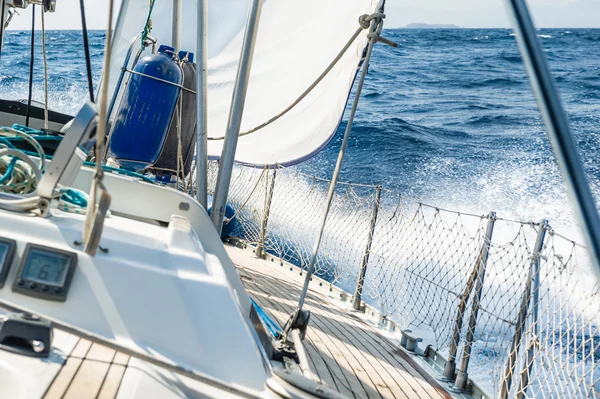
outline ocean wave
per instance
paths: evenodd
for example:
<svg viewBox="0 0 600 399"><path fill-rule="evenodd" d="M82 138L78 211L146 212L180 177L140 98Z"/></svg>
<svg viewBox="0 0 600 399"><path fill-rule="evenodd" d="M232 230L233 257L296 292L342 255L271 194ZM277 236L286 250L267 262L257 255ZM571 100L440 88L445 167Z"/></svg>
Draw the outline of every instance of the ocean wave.
<svg viewBox="0 0 600 399"><path fill-rule="evenodd" d="M508 77L498 77L489 79L477 80L463 81L459 83L462 87L469 89L473 88L500 87L500 88L511 87L517 85L521 85L522 83L521 81Z"/></svg>
<svg viewBox="0 0 600 399"><path fill-rule="evenodd" d="M522 119L506 115L486 115L482 116L472 117L464 123L471 126L488 126L511 125L515 125L521 122Z"/></svg>
<svg viewBox="0 0 600 399"><path fill-rule="evenodd" d="M517 52L510 52L505 50L501 50L496 56L496 57L501 59L502 60L507 61L511 63L521 63L522 61L520 54Z"/></svg>

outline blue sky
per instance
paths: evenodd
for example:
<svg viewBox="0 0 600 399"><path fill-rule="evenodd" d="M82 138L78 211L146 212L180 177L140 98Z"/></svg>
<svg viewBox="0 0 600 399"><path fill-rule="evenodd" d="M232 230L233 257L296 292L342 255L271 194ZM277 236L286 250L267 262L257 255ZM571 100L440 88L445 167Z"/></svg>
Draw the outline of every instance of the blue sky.
<svg viewBox="0 0 600 399"><path fill-rule="evenodd" d="M509 27L503 0L387 0L387 16L386 24L387 28L400 27L412 22L454 24L464 27L484 28L489 27ZM600 0L528 0L538 27L600 27ZM79 0L57 0L57 13L47 16L47 29L80 29ZM108 0L85 0L89 29L105 29L107 22L107 8ZM30 29L30 8L16 16L9 29L25 30ZM117 5L122 0L116 0Z"/></svg>

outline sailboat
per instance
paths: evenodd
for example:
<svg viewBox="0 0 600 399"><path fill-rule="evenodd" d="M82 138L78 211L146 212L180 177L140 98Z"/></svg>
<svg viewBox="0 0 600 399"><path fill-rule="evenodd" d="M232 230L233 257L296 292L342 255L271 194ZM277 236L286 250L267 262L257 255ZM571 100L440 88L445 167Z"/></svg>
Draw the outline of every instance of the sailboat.
<svg viewBox="0 0 600 399"><path fill-rule="evenodd" d="M418 273L437 269L431 261L419 272L419 259L389 270L405 275L392 300L401 302L408 322L368 302L368 287L374 274L373 260L377 255L378 213L393 222L405 208L387 214L382 204L382 189L377 187L367 217L358 217L367 233L359 267L353 267L355 291L337 283L341 264L323 268L320 247L327 238L328 215L336 209L338 177L374 44L395 45L383 36L384 2L379 0L271 1L124 0L113 28L113 6L110 0L105 66L98 95L90 88L90 100L73 117L48 110L49 105L26 101L0 100L0 248L0 307L6 310L0 328L0 397L15 398L234 398L443 397L586 397L597 393L597 289L573 284L573 261L563 259L553 280L567 299L544 295L550 263L548 236L558 237L546 223L526 223L537 237L520 270L530 274L512 287L518 292L506 300L483 292L495 275L493 230L500 217L486 214L468 244L476 248L473 259L461 258L465 275L424 277ZM522 51L557 153L578 204L590 254L598 254L598 216L544 58L525 3L510 1ZM313 156L329 143L338 127L356 80L357 88L338 161L326 195L318 197L317 214L308 217L316 244L308 251L281 232L290 231L276 213L282 174L304 182L307 178L287 168ZM509 350L497 354L503 367L491 394L486 383L468 376L475 334L486 323L489 301L506 310ZM453 295L449 347L426 343L418 330L418 299L427 314L432 304L441 308L444 297L432 288L455 283ZM38 7L43 17L62 5L58 1L2 1L2 32L17 8ZM421 234L429 259L438 248L429 223ZM399 296L404 284L419 290L425 297ZM587 309L572 305L570 293L582 292ZM246 228L258 232L256 239L239 232ZM429 213L419 202L417 215ZM435 219L443 211L431 206ZM424 249L412 245L413 255Z"/></svg>

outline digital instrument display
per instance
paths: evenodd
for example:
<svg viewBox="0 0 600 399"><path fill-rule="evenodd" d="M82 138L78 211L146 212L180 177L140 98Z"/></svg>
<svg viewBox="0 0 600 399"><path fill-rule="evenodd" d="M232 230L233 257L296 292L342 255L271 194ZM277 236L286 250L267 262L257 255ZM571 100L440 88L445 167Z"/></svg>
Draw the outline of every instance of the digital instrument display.
<svg viewBox="0 0 600 399"><path fill-rule="evenodd" d="M13 286L13 291L39 298L60 301L64 301L77 263L77 254L56 249L33 244L28 244L20 266L18 274Z"/></svg>
<svg viewBox="0 0 600 399"><path fill-rule="evenodd" d="M63 286L65 281L69 265L71 261L71 257L37 249L30 250L28 259L22 272L21 278L25 280L56 286Z"/></svg>
<svg viewBox="0 0 600 399"><path fill-rule="evenodd" d="M13 240L2 238L0 236L0 289L4 286L5 281L11 266L16 246L16 242Z"/></svg>

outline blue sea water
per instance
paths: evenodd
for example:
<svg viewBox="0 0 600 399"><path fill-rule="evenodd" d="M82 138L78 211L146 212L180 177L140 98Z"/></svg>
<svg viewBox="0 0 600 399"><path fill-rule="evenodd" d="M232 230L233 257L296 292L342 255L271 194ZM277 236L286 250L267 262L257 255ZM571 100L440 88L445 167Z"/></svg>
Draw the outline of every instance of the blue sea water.
<svg viewBox="0 0 600 399"><path fill-rule="evenodd" d="M571 208L521 59L515 38L510 29L385 30L385 36L399 43L399 49L378 45L374 53L341 178L346 181L383 185L437 206L479 213L494 211L507 217L532 220L548 217L555 227L575 230ZM594 193L600 194L600 29L542 29L538 33L547 56L580 148ZM306 170L325 176L330 175L343 133L338 132L333 144L305 166Z"/></svg>
<svg viewBox="0 0 600 399"><path fill-rule="evenodd" d="M343 181L381 185L440 207L480 213L495 211L506 217L536 220L546 216L557 226L572 226L573 217L559 173L511 30L501 29L411 30L387 29L384 35L400 44L397 49L378 44L374 52L341 177ZM581 149L586 168L595 193L600 193L600 166L597 161L600 149L600 29L542 29L539 33ZM47 35L48 64L50 71L50 102L53 109L73 114L88 96L81 33L74 31L49 31ZM0 65L0 97L12 99L26 97L28 76L30 32L7 32ZM303 171L323 177L331 176L345 125L344 121L331 145L311 160L299 166ZM90 38L94 80L97 86L100 75L105 32L93 31ZM40 31L37 34L34 99L41 101L43 97Z"/></svg>

